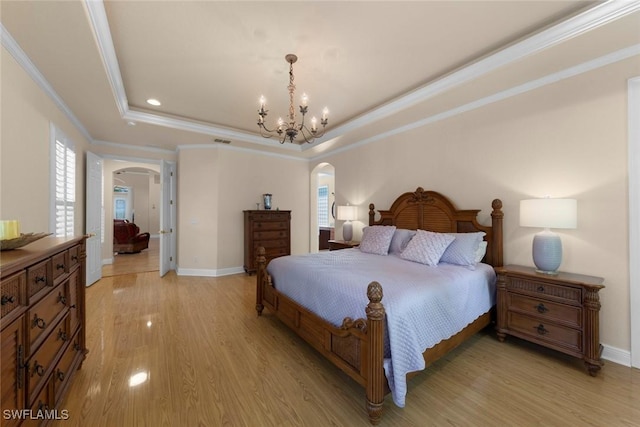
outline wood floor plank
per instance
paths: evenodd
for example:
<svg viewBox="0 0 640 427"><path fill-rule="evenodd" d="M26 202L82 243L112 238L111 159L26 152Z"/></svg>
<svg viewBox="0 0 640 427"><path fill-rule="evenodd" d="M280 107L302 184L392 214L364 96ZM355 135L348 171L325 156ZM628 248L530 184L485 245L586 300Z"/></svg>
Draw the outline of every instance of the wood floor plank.
<svg viewBox="0 0 640 427"><path fill-rule="evenodd" d="M363 389L325 360L266 310L262 318L255 315L255 276L238 275L216 278L177 276L172 272L162 278L154 271L105 277L87 289L87 345L90 352L60 409L67 409L71 419L53 425L67 426L368 426ZM640 426L640 371L607 362L596 378L587 375L579 360L513 338L500 344L492 331L483 331L411 380L405 409L396 407L387 395L382 426ZM130 377L138 373L147 373L147 380L136 386L129 386Z"/></svg>

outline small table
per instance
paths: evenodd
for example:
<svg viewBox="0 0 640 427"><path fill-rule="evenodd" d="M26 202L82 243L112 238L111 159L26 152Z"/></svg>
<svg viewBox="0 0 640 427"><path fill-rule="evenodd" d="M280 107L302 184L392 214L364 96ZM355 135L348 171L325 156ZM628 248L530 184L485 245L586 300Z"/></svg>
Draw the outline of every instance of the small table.
<svg viewBox="0 0 640 427"><path fill-rule="evenodd" d="M358 247L360 243L361 242L355 241L333 240L329 240L329 250L331 251L350 248Z"/></svg>
<svg viewBox="0 0 640 427"><path fill-rule="evenodd" d="M583 359L590 375L595 376L602 366L601 357L602 346L599 341L599 313L601 305L598 292L604 287L602 278L561 272L556 275L549 275L536 272L535 268L513 265L496 268L497 276L497 337L502 342L507 335L512 335L567 354Z"/></svg>

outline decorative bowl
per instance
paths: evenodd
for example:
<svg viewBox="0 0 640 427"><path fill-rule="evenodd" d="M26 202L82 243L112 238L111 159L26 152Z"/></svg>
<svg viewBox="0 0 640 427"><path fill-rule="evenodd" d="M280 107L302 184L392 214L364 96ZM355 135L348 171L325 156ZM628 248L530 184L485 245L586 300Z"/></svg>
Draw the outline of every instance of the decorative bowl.
<svg viewBox="0 0 640 427"><path fill-rule="evenodd" d="M53 233L24 233L19 237L12 239L0 240L0 250L2 251L16 249L38 240Z"/></svg>

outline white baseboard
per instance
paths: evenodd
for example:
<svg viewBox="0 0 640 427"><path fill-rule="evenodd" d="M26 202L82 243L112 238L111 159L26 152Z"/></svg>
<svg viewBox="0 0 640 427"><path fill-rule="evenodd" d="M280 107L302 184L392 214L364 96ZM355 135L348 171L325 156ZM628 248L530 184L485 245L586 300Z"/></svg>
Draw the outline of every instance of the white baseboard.
<svg viewBox="0 0 640 427"><path fill-rule="evenodd" d="M631 367L631 355L630 351L617 348L603 344L602 360L603 359L625 366Z"/></svg>
<svg viewBox="0 0 640 427"><path fill-rule="evenodd" d="M102 259L102 265L109 265L113 264L114 260L113 256L112 258Z"/></svg>
<svg viewBox="0 0 640 427"><path fill-rule="evenodd" d="M179 276L191 276L214 277L218 277L235 274L243 273L244 269L241 267L237 267L221 269L196 269L184 268L176 267L176 274Z"/></svg>

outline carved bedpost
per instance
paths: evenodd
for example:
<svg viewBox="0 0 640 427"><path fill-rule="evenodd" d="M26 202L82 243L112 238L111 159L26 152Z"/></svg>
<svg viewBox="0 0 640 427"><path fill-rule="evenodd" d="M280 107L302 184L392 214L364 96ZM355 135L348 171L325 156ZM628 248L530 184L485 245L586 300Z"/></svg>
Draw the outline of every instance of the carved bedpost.
<svg viewBox="0 0 640 427"><path fill-rule="evenodd" d="M374 224L375 222L375 207L373 203L369 204L369 224L370 226Z"/></svg>
<svg viewBox="0 0 640 427"><path fill-rule="evenodd" d="M369 339L369 348L367 382L366 388L367 408L370 422L375 425L380 422L383 410L383 406L385 387L385 378L383 365L384 355L384 329L385 309L381 302L383 295L383 290L379 283L374 281L368 285L367 294L370 302L366 308L366 313L368 321L367 332Z"/></svg>
<svg viewBox="0 0 640 427"><path fill-rule="evenodd" d="M256 291L256 310L259 316L261 315L265 305L262 304L263 298L263 293L264 279L266 266L265 247L258 247L257 252L257 267L256 282L257 286Z"/></svg>
<svg viewBox="0 0 640 427"><path fill-rule="evenodd" d="M503 220L504 214L502 211L502 201L499 199L493 199L492 206L493 210L491 214L492 220L493 237L492 248L492 265L495 267L499 267L503 266Z"/></svg>

